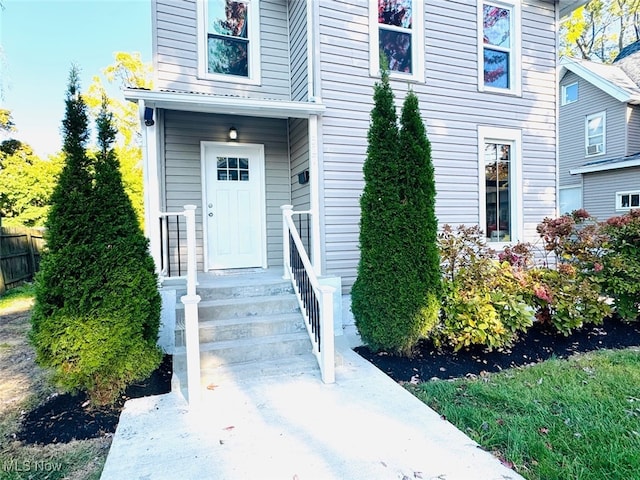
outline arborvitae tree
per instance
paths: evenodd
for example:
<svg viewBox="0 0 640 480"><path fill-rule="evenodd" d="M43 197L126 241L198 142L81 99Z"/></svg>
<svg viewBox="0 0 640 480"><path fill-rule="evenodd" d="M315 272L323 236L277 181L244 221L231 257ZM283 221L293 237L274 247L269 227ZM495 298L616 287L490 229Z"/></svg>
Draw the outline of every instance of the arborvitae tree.
<svg viewBox="0 0 640 480"><path fill-rule="evenodd" d="M124 191L116 157L112 149L115 132L105 103L97 121L99 152L91 162L86 154L86 108L80 97L76 73L72 72L70 91L65 122L65 151L68 160L60 180L67 188L75 184L64 182L66 169L76 173L73 177L67 172L66 176L83 180L82 200L72 212L59 206L58 202L71 203L59 183L53 197L55 201L48 223L48 247L37 282L32 337L39 363L53 370L56 383L67 390L86 390L94 404L111 404L129 383L147 376L159 365L161 353L156 345L160 313L160 302L153 262L147 251L147 241L139 228L134 210ZM70 130L66 126L78 111L84 112L84 129ZM73 224L79 233L69 240L57 238L64 231L59 225ZM58 290L55 283L61 280L67 285L67 289ZM75 215L70 219L64 215Z"/></svg>
<svg viewBox="0 0 640 480"><path fill-rule="evenodd" d="M431 148L420 113L418 97L411 90L406 97L402 108L399 152L400 212L398 230L400 236L404 241L404 247L401 253L403 263L398 272L403 277L399 285L399 298L410 317L403 325L407 350L421 338L425 337L436 325L440 309L441 279L440 258L437 243L438 222L435 213L435 203L436 191L434 170L431 157Z"/></svg>
<svg viewBox="0 0 640 480"><path fill-rule="evenodd" d="M161 353L157 345L161 303L157 287L157 279L153 260L148 252L148 242L139 226L136 215L130 200L125 191L119 167L119 163L113 149L116 132L112 122L112 115L107 110L107 100L105 96L97 121L97 137L99 150L95 164L94 185L91 207L93 219L92 232L93 263L89 265L86 280L94 291L93 309L88 314L82 328L77 331L79 341L85 335L93 341L82 344L78 343L78 352L83 360L77 370L77 379L89 392L95 403L108 403L116 399L119 393L132 382L146 378L160 363Z"/></svg>
<svg viewBox="0 0 640 480"><path fill-rule="evenodd" d="M369 127L367 156L363 169L365 184L360 201L361 212L359 242L360 246L360 258L357 277L352 289L352 309L357 327L364 342L374 349L404 350L403 342L394 325L401 320L402 312L397 309L397 276L395 272L398 265L399 246L396 228L399 211L398 166L398 151L399 136L394 96L390 86L388 73L383 71L381 81L374 86L374 107L371 113L371 122Z"/></svg>
<svg viewBox="0 0 640 480"><path fill-rule="evenodd" d="M367 157L364 166L365 187L361 198L360 245L361 253L357 278L352 289L352 309L362 340L375 350L384 349L401 355L410 355L415 344L435 326L439 308L439 268L435 239L437 228L434 210L435 187L433 183L433 168L430 161L430 148L420 116L415 95L411 93L403 110L402 133L398 129L394 99L387 72L383 72L381 82L374 87L374 105L368 137Z"/></svg>
<svg viewBox="0 0 640 480"><path fill-rule="evenodd" d="M89 136L87 109L80 95L79 74L77 68L72 67L65 102L65 116L63 122L63 132L64 138L63 151L65 162L50 200L50 210L45 226L46 249L41 258L40 271L36 279L36 302L31 320L32 324L31 338L36 350L37 360L43 366L64 368L66 361L56 358L59 339L73 316L87 308L87 297L93 292L87 292L82 281L87 261L91 256L91 233L87 227L92 224L90 211L87 207L91 201L92 179L89 159L86 152L86 144Z"/></svg>

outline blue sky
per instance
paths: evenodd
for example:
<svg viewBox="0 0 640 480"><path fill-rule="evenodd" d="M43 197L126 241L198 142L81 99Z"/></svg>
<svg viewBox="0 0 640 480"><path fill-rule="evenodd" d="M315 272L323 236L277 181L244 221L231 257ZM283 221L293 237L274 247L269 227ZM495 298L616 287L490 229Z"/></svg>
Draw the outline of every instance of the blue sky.
<svg viewBox="0 0 640 480"><path fill-rule="evenodd" d="M139 52L146 63L151 61L150 0L0 0L5 8L0 13L0 79L3 90L0 107L11 110L18 131L10 135L31 145L37 154L44 157L61 149L60 125L64 115L64 99L70 68L73 62L81 68L81 89L86 92L94 75L100 75L103 69L114 62L114 51ZM123 99L118 87L109 91L110 95Z"/></svg>

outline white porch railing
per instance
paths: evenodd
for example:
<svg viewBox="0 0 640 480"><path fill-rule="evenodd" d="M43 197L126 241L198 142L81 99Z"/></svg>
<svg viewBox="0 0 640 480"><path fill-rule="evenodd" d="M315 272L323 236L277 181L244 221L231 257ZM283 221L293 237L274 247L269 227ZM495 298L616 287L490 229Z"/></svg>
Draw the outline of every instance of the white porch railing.
<svg viewBox="0 0 640 480"><path fill-rule="evenodd" d="M184 306L185 318L185 336L187 371L187 393L190 406L194 406L201 402L201 382L198 314L198 304L201 299L196 293L197 277L196 238L195 205L185 205L183 212L162 212L158 215L162 219L175 216L178 220L180 216L185 216L186 226L187 269L186 273L187 293L180 298ZM170 273L168 246L162 260L167 262L166 267ZM179 266L179 278L186 278L180 275L182 274ZM168 275L168 279L177 277ZM181 246L178 240L178 251Z"/></svg>
<svg viewBox="0 0 640 480"><path fill-rule="evenodd" d="M285 205L281 207L283 214L283 241L284 263L284 278L291 279L305 322L306 327L313 345L313 351L320 367L323 383L334 383L335 377L333 299L334 287L320 284L292 218L293 215L312 214L311 210L294 212L292 205Z"/></svg>

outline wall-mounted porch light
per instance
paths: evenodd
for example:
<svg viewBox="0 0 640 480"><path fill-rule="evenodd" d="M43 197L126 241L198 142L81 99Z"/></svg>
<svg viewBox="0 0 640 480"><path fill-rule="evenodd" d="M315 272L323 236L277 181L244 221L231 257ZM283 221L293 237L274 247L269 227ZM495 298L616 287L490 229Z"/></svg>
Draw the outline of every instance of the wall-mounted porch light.
<svg viewBox="0 0 640 480"><path fill-rule="evenodd" d="M228 136L230 140L237 140L238 134L238 133L236 128L232 126L229 130L229 132Z"/></svg>

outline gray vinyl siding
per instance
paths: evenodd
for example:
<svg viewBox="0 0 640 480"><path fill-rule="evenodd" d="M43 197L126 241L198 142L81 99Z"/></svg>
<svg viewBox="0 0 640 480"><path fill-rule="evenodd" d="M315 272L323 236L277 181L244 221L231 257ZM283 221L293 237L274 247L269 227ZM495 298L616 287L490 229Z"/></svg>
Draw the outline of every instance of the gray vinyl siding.
<svg viewBox="0 0 640 480"><path fill-rule="evenodd" d="M560 186L576 184L580 181L574 176L570 175L569 171L582 166L586 163L600 159L613 158L627 155L626 126L626 103L621 102L570 71L560 81L561 87L578 81L578 101L559 107L559 145L560 173L559 178ZM605 154L586 156L585 147L585 126L586 116L596 113L606 111L606 127Z"/></svg>
<svg viewBox="0 0 640 480"><path fill-rule="evenodd" d="M229 82L198 78L197 11L195 0L155 0L155 21L153 26L154 66L156 81L155 88L221 94L231 94L251 97L290 100L290 71L288 29L288 9L287 2L280 0L260 0L261 81L261 85L251 85L233 82L231 77Z"/></svg>
<svg viewBox="0 0 640 480"><path fill-rule="evenodd" d="M611 217L625 213L624 211L616 211L616 192L631 191L636 191L640 190L640 167L633 167L628 168L583 174L583 196L584 208L592 215L601 220L605 220Z"/></svg>
<svg viewBox="0 0 640 480"><path fill-rule="evenodd" d="M291 100L298 101L306 101L308 96L307 87L308 74L307 63L307 16L306 1L302 0L289 0L289 36L291 64Z"/></svg>
<svg viewBox="0 0 640 480"><path fill-rule="evenodd" d="M631 155L640 152L640 106L636 105L627 105L628 110L627 141L628 146L627 149L627 155Z"/></svg>
<svg viewBox="0 0 640 480"><path fill-rule="evenodd" d="M291 199L294 210L308 210L310 207L310 198L309 183L300 185L298 175L309 168L308 133L308 121L305 119L291 119L289 123L290 146L291 168Z"/></svg>
<svg viewBox="0 0 640 480"><path fill-rule="evenodd" d="M554 216L556 203L555 108L557 93L555 70L555 15L553 3L542 1L522 2L522 97L478 92L477 29L477 3L464 0L434 0L424 4L425 44L425 83L413 83L409 85L418 96L431 143L437 186L436 213L441 224L479 224L479 164L478 125L522 130L524 232L526 240L536 240L535 226L546 216ZM320 3L320 61L323 101L328 109L322 118L322 154L324 210L324 265L327 273L341 276L344 292L348 293L355 278L359 254L358 244L359 200L363 186L362 168L365 158L374 79L369 74L368 2L361 0L335 0ZM397 106L401 105L408 88L407 81L392 80Z"/></svg>
<svg viewBox="0 0 640 480"><path fill-rule="evenodd" d="M185 204L195 204L197 208L196 213L198 260L198 269L203 271L203 243L201 157L201 141L226 142L230 125L237 127L240 143L264 144L265 160L265 177L267 236L267 260L269 266L282 266L282 221L280 205L290 204L290 176L286 120L171 111L164 111L165 132L164 139L165 160L164 165L166 210L171 211L180 211Z"/></svg>

